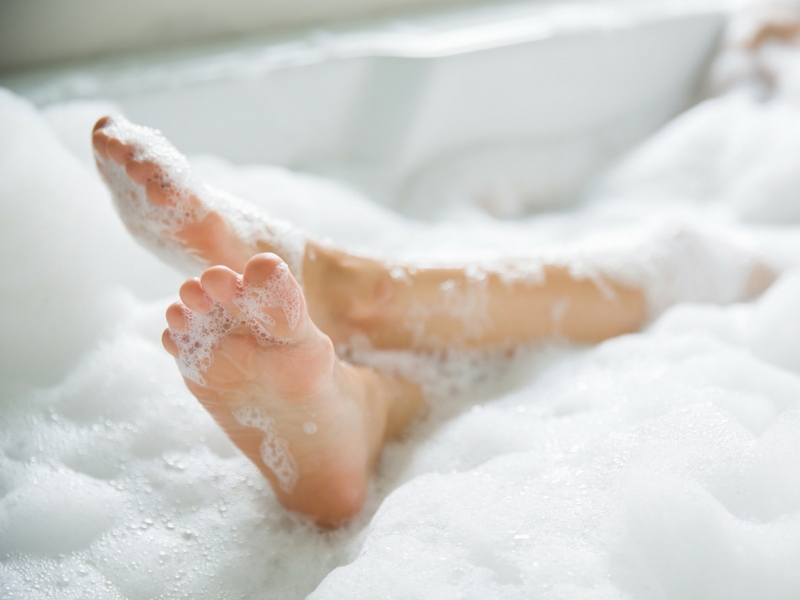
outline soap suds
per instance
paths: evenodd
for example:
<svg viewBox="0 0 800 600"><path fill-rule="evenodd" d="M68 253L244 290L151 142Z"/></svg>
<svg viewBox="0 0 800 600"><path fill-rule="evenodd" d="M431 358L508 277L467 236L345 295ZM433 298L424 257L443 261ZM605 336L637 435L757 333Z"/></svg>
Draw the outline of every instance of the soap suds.
<svg viewBox="0 0 800 600"><path fill-rule="evenodd" d="M183 329L169 328L170 337L177 346L179 354L176 361L182 375L188 379L201 385L205 385L206 381L203 375L213 363L214 351L222 340L235 328L242 324L242 320L235 317L220 303L213 302L210 310L205 313L184 310L185 325Z"/></svg>
<svg viewBox="0 0 800 600"><path fill-rule="evenodd" d="M280 308L291 330L295 328L300 318L301 300L300 291L291 284L289 268L285 263L280 263L266 280L258 285L244 285L239 276L239 288L232 303L241 311L236 316L219 302L211 302L211 308L204 313L184 309L185 327L181 329L169 328L169 334L178 349L177 364L184 377L201 385L206 385L204 374L212 364L215 350L227 335L238 328L247 327L261 346L290 343L292 341L275 337L262 323L273 326L277 323L264 309Z"/></svg>
<svg viewBox="0 0 800 600"><path fill-rule="evenodd" d="M260 454L264 463L275 475L278 480L280 488L287 493L291 493L295 487L299 477L297 464L288 448L288 442L276 433L274 427L274 420L260 407L251 405L240 408L233 412L233 416L240 424L261 430L265 435L259 447Z"/></svg>

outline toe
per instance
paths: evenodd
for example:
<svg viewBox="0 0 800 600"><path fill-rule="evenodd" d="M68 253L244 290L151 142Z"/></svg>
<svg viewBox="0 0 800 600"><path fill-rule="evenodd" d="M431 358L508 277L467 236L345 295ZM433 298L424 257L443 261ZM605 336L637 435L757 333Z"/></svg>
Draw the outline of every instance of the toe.
<svg viewBox="0 0 800 600"><path fill-rule="evenodd" d="M301 289L284 262L274 253L262 253L251 258L246 265L243 276L243 282L245 309L251 317L255 318L274 336L281 339L299 339L303 334L296 327L306 313L305 304Z"/></svg>
<svg viewBox="0 0 800 600"><path fill-rule="evenodd" d="M232 270L223 266L216 266L208 269L202 274L200 281L202 287L206 294L213 300L228 304L232 302L238 289L239 283L238 275Z"/></svg>
<svg viewBox="0 0 800 600"><path fill-rule="evenodd" d="M92 135L92 143L94 148L96 152L101 158L106 159L108 158L108 154L106 150L107 144L109 140L108 136L101 130L99 131L95 131Z"/></svg>
<svg viewBox="0 0 800 600"><path fill-rule="evenodd" d="M272 276L276 269L283 261L276 254L270 253L261 253L251 258L247 263L244 270L243 277L245 283L251 285L258 285L263 283Z"/></svg>
<svg viewBox="0 0 800 600"><path fill-rule="evenodd" d="M139 185L144 185L152 181L158 172L158 167L154 164L150 162L141 162L134 160L129 160L125 166L126 172L130 178L132 180Z"/></svg>
<svg viewBox="0 0 800 600"><path fill-rule="evenodd" d="M111 121L111 117L107 115L100 118L95 124L93 128L93 132L95 132L103 128Z"/></svg>
<svg viewBox="0 0 800 600"><path fill-rule="evenodd" d="M173 340L170 333L170 329L165 329L162 335L162 344L166 351L173 356L176 357L180 354L179 353L177 346Z"/></svg>
<svg viewBox="0 0 800 600"><path fill-rule="evenodd" d="M204 291L199 279L193 278L185 282L181 287L179 291L179 295L183 303L190 309L197 312L207 312L211 307L211 301Z"/></svg>
<svg viewBox="0 0 800 600"><path fill-rule="evenodd" d="M106 145L106 150L109 156L117 163L121 165L125 164L129 160L133 157L133 152L131 148L116 138L110 138Z"/></svg>
<svg viewBox="0 0 800 600"><path fill-rule="evenodd" d="M155 205L160 206L165 206L171 203L170 189L164 182L155 180L157 181L151 181L146 184L145 191L148 200Z"/></svg>
<svg viewBox="0 0 800 600"><path fill-rule="evenodd" d="M166 312L166 319L170 328L175 329L183 329L186 327L185 306L179 302L175 302L169 306Z"/></svg>

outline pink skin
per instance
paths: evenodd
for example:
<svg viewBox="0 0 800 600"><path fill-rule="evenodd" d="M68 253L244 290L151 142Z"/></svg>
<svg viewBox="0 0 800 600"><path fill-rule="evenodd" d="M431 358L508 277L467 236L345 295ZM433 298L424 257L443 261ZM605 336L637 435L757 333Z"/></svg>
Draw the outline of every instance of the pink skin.
<svg viewBox="0 0 800 600"><path fill-rule="evenodd" d="M211 365L204 374L204 386L185 378L186 385L241 450L255 463L270 482L278 498L286 507L307 515L323 526L336 526L357 514L364 502L369 477L376 464L386 436L396 433L405 424L392 417L399 405L409 419L418 405L418 396L409 395L410 388L397 387L397 383L370 369L349 365L336 357L330 338L321 332L310 319L301 293L300 319L292 329L281 308L264 308L259 322L282 344L260 345L247 325L236 326L216 347ZM180 289L180 300L167 309L167 321L173 331L186 329L186 312L208 313L213 301L221 303L233 316L242 314L234 303L234 296L240 288L245 292L266 282L282 261L274 254L264 253L252 258L246 263L242 277L227 267L218 266L207 269L200 278L187 280ZM292 489L286 489L262 458L259 447L266 434L262 430L241 425L233 414L242 407L257 407L271 418L277 435L285 441L297 469L297 482ZM167 328L162 338L165 349L180 361L178 349ZM301 288L290 274L290 283L298 292Z"/></svg>

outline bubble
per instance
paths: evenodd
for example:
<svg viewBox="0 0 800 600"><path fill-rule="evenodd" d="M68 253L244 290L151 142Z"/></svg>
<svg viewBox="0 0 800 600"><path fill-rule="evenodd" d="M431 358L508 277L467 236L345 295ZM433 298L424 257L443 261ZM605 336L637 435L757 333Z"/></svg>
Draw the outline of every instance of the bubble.
<svg viewBox="0 0 800 600"><path fill-rule="evenodd" d="M259 448L263 462L275 474L282 490L287 493L291 493L295 487L299 477L297 465L288 448L288 442L282 438L275 432L273 420L262 407L250 405L237 409L233 414L234 418L242 425L258 429L265 434Z"/></svg>
<svg viewBox="0 0 800 600"><path fill-rule="evenodd" d="M265 312L264 308L281 308L290 328L294 329L299 321L302 304L301 293L289 280L290 273L286 263L281 263L266 281L258 285L242 285L233 301L242 312L235 317L221 302L211 302L211 307L205 314L184 309L185 328L169 328L170 337L178 348L177 362L184 377L202 385L206 384L204 374L212 365L215 351L228 334L238 328L247 327L261 346L290 343L291 340L279 339L267 330L262 323L273 326L277 323Z"/></svg>

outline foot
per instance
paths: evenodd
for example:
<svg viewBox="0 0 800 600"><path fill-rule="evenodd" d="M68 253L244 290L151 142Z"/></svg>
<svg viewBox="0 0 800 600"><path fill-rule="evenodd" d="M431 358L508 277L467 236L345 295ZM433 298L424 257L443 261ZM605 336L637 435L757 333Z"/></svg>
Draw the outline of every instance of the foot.
<svg viewBox="0 0 800 600"><path fill-rule="evenodd" d="M246 203L196 180L192 175L188 161L156 130L132 124L122 117L102 117L94 127L92 139L98 168L111 192L122 220L136 239L174 266L195 275L210 265L224 265L240 272L249 258L259 252L270 251L278 253L294 267L300 267L304 250L304 240L291 226L278 220L266 219Z"/></svg>
<svg viewBox="0 0 800 600"><path fill-rule="evenodd" d="M241 276L223 265L206 270L200 279L189 279L180 290L181 301L169 307L163 345L175 357L190 390L235 443L260 468L284 506L307 515L323 526L335 526L357 514L364 502L369 477L376 465L385 439L399 433L411 419L422 401L417 387L398 378L347 364L336 357L332 343L309 318L303 293L285 263L273 254L259 254L246 262Z"/></svg>

